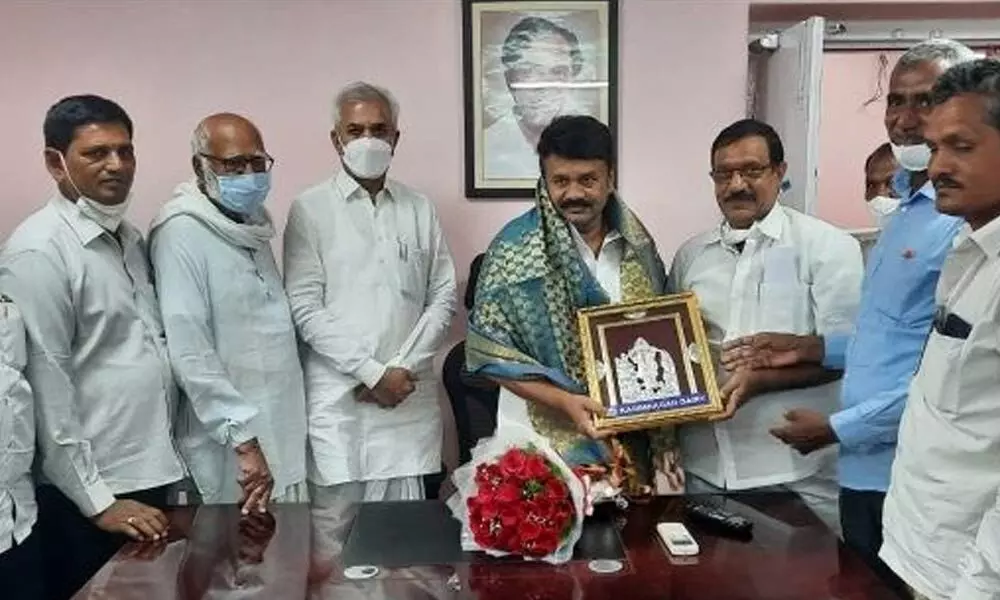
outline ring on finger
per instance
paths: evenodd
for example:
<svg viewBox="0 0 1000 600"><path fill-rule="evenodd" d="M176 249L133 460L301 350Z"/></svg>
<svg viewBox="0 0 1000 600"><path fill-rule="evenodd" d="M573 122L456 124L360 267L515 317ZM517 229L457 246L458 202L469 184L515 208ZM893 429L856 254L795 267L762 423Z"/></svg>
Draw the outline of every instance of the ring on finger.
<svg viewBox="0 0 1000 600"><path fill-rule="evenodd" d="M133 516L131 516L127 518L126 521L129 525L134 525L136 522L136 518Z"/></svg>

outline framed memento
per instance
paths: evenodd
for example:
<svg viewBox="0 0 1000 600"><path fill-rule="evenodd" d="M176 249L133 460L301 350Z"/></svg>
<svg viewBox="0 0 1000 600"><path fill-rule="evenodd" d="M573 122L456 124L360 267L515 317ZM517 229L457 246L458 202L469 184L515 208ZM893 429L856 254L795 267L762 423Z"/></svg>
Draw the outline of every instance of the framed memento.
<svg viewBox="0 0 1000 600"><path fill-rule="evenodd" d="M497 198L532 197L540 171L536 148L541 131L558 115L587 114L599 119L616 134L617 56L618 0L463 0L463 71L464 79L466 196L472 198Z"/></svg>
<svg viewBox="0 0 1000 600"><path fill-rule="evenodd" d="M606 414L594 418L598 431L616 432L649 428L691 421L711 420L723 414L724 409L715 376L712 357L695 295L690 292L636 302L601 306L579 310L578 318L590 395L605 407Z"/></svg>

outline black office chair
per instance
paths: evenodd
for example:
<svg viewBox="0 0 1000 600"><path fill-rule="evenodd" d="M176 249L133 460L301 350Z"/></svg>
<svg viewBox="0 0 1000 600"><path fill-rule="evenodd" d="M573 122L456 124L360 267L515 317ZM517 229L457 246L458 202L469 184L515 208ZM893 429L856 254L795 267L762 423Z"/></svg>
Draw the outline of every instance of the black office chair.
<svg viewBox="0 0 1000 600"><path fill-rule="evenodd" d="M463 464L471 460L471 450L481 438L493 435L496 427L496 417L499 393L499 387L494 383L484 378L469 374L465 369L465 342L460 342L449 351L442 368L442 377L455 420L459 454L459 464ZM425 489L428 498L436 497L445 478L445 470L442 465L442 471L425 477Z"/></svg>
<svg viewBox="0 0 1000 600"><path fill-rule="evenodd" d="M455 345L449 352L442 367L442 378L455 419L459 451L459 463L464 464L471 459L471 451L479 439L493 435L496 427L496 416L499 393L499 387L494 383L484 378L469 374L465 367L465 341ZM464 300L466 308L471 312L474 302L475 288L484 257L481 253L472 261ZM443 464L441 472L424 477L425 492L428 498L436 498L445 477L446 470Z"/></svg>

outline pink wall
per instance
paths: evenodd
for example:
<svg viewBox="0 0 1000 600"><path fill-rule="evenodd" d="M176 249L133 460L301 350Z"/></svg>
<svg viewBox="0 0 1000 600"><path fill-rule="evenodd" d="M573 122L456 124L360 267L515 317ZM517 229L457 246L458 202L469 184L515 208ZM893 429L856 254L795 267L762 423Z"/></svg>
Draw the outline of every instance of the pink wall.
<svg viewBox="0 0 1000 600"><path fill-rule="evenodd" d="M889 76L902 51L838 51L824 53L823 93L821 125L818 216L840 226L849 228L868 227L874 225L863 200L864 187L863 162L870 152L887 140L883 120ZM978 51L996 55L996 49L976 47ZM877 99L865 105L876 93L881 83L881 94ZM882 57L888 62L883 69L879 64Z"/></svg>
<svg viewBox="0 0 1000 600"><path fill-rule="evenodd" d="M820 154L818 216L840 226L851 228L868 227L874 225L865 205L863 163L868 154L887 140L883 119L888 75L901 52L828 52L824 54L820 138ZM883 95L866 106L865 104L875 93L881 79ZM883 54L888 62L885 71L879 69L879 58Z"/></svg>
<svg viewBox="0 0 1000 600"><path fill-rule="evenodd" d="M139 162L132 219L144 227L178 181L189 176L189 135L197 120L213 111L230 110L246 113L262 128L269 151L277 158L271 206L280 224L295 193L333 172L334 155L328 141L330 98L339 86L361 77L390 87L400 100L402 137L392 174L429 194L437 204L464 280L466 265L504 222L527 207L526 202L468 201L463 194L462 82L460 9L457 0L356 0L263 2L228 0L157 2L48 2L0 2L0 101L4 139L0 176L8 187L0 211L0 238L42 203L52 186L41 162L41 124L46 108L64 94L97 92L120 101L136 121ZM683 239L708 225L716 215L706 171L708 144L719 127L742 114L747 2L717 2L709 11L701 1L623 0L620 59L621 185L624 197L642 214L668 259Z"/></svg>
<svg viewBox="0 0 1000 600"><path fill-rule="evenodd" d="M460 12L458 0L285 0L279 3L248 0L179 0L172 2L93 2L49 0L42 2L0 2L0 117L4 135L0 175L9 187L0 209L0 239L43 201L51 186L41 162L41 122L46 108L62 95L90 91L120 100L136 120L140 163L131 218L144 226L178 181L188 176L188 136L197 119L216 110L236 110L251 116L263 130L270 151L278 160L272 206L280 224L295 193L333 171L334 156L327 139L330 97L341 84L364 77L392 88L402 104L403 136L392 174L426 192L435 200L461 270L502 224L527 206L525 202L469 201L463 197ZM820 4L789 0L622 0L620 53L621 187L626 200L638 210L658 240L666 259L686 237L713 223L716 213L707 176L707 146L720 127L743 114L748 7L757 13L774 4L829 12L846 8L867 9L866 3L849 0ZM820 211L844 226L864 224L859 165L866 150L881 138L880 107L858 108L870 89L870 77L856 77L858 70L870 71L865 56L829 55L826 61ZM883 4L894 9L935 2L888 1ZM950 2L960 12L982 2ZM851 140L831 136L829 131L850 132Z"/></svg>
<svg viewBox="0 0 1000 600"><path fill-rule="evenodd" d="M45 200L53 187L41 161L41 125L46 109L61 96L91 91L120 101L134 118L139 162L131 219L144 228L178 182L189 177L189 135L199 118L219 110L243 112L258 124L277 163L270 206L282 227L293 195L334 171L335 156L328 140L331 97L341 85L362 78L390 87L400 100L402 137L392 174L428 194L436 203L464 285L467 265L508 219L528 208L527 202L469 201L464 197L460 3L456 0L285 0L278 2L243 0L176 0L172 2L82 1L0 2L0 126L5 137L0 156L0 179L8 186L0 207L0 240ZM623 0L620 58L621 189L625 199L637 209L659 242L666 260L684 239L711 224L717 215L706 173L708 146L717 129L743 114L747 2L725 0L707 11L702 1ZM454 431L448 426L445 441L446 463L455 463ZM464 312L455 321L455 337L464 329Z"/></svg>

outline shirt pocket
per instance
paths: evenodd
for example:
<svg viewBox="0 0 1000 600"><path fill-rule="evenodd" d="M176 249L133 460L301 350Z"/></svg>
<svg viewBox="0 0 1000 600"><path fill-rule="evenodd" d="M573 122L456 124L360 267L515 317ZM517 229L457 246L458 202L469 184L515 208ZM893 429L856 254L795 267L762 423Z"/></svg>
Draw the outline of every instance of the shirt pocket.
<svg viewBox="0 0 1000 600"><path fill-rule="evenodd" d="M928 401L949 418L956 416L960 407L959 390L961 359L966 340L944 336L932 330L927 340L917 375L918 385Z"/></svg>
<svg viewBox="0 0 1000 600"><path fill-rule="evenodd" d="M415 244L403 242L399 263L400 275L400 288L402 297L407 301L420 307L424 307L428 287L429 273L429 264L430 260L428 251L418 248Z"/></svg>
<svg viewBox="0 0 1000 600"><path fill-rule="evenodd" d="M796 334L800 335L813 333L810 323L811 303L810 287L798 281L789 281L780 283L761 283L759 289L759 305L758 330L772 332Z"/></svg>
<svg viewBox="0 0 1000 600"><path fill-rule="evenodd" d="M870 277L869 288L866 292L872 299L872 306L881 317L899 325L910 327L927 324L933 316L935 290L940 274L940 264L922 257L905 258L899 255L889 255L887 250L881 261L873 270Z"/></svg>

